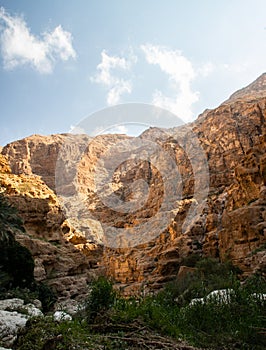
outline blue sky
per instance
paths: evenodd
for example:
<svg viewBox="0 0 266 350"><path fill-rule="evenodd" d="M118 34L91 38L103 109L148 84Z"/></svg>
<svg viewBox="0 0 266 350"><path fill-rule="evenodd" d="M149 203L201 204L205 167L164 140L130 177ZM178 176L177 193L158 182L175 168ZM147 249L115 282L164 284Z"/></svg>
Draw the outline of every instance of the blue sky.
<svg viewBox="0 0 266 350"><path fill-rule="evenodd" d="M266 70L266 2L262 0L227 0L223 1L205 0L133 0L94 0L48 0L44 1L28 0L0 0L0 100L1 112L0 145L33 134L47 134L67 132L86 117L103 108L121 103L136 102L155 104L171 111L187 122L194 119L206 108L213 108L229 97L231 93L253 81Z"/></svg>

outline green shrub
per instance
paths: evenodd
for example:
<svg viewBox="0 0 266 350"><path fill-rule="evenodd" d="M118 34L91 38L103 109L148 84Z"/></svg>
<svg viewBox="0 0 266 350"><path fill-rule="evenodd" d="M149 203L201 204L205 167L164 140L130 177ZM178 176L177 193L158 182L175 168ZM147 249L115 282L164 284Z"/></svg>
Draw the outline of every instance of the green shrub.
<svg viewBox="0 0 266 350"><path fill-rule="evenodd" d="M138 300L131 298L127 300L120 298L113 307L112 312L113 319L118 322L133 322L140 319L145 324L163 334L178 338L183 337L196 346L229 349L239 348L244 349L264 349L266 344L265 333L266 305L262 298L256 297L252 294L265 292L265 280L262 276L256 275L248 279L244 284L237 279L237 272L231 264L209 259L205 259L197 262L198 272L185 275L173 282L167 284L164 289L155 295L146 297ZM206 297L212 290L228 288L233 290L228 303L222 303L217 296L207 300L203 303L199 303L189 306L190 299L198 297Z"/></svg>
<svg viewBox="0 0 266 350"><path fill-rule="evenodd" d="M43 318L33 318L28 321L26 329L19 337L15 347L16 350L60 350L91 349L95 349L88 335L88 329L83 325L75 321L54 322L51 317L47 317Z"/></svg>
<svg viewBox="0 0 266 350"><path fill-rule="evenodd" d="M134 297L131 297L126 299L122 297L118 298L117 297L112 311L112 317L115 321L129 323L136 319L140 316L140 311L139 307L140 303L140 300Z"/></svg>
<svg viewBox="0 0 266 350"><path fill-rule="evenodd" d="M108 279L101 275L99 278L92 282L91 286L91 290L88 297L86 301L86 307L85 309L88 322L93 321L97 315L111 308L114 304L116 298L116 294L113 289L113 285Z"/></svg>
<svg viewBox="0 0 266 350"><path fill-rule="evenodd" d="M232 264L229 260L224 262L220 262L218 258L212 258L206 257L197 261L195 265L195 267L199 269L204 276L207 277L214 275L221 277L228 278L233 274L235 275L241 273L240 269L232 265Z"/></svg>
<svg viewBox="0 0 266 350"><path fill-rule="evenodd" d="M237 270L229 263L220 263L217 259L209 258L200 258L200 256L195 254L190 262L195 267L195 271L188 272L188 273L177 277L174 281L167 283L164 288L159 294L166 304L172 304L182 306L187 305L191 299L196 298L204 297L210 292L217 289L232 288L237 280Z"/></svg>
<svg viewBox="0 0 266 350"><path fill-rule="evenodd" d="M243 285L246 290L248 290L249 293L266 293L266 280L264 276L258 273L255 273L247 278L244 282Z"/></svg>
<svg viewBox="0 0 266 350"><path fill-rule="evenodd" d="M20 337L18 350L41 349L58 349L128 349L132 348L125 342L126 336L123 332L139 324L144 325L146 333L152 329L164 336L171 336L177 339L183 338L193 345L203 348L222 349L254 349L261 350L266 348L265 328L266 314L266 304L264 299L254 296L255 292L263 292L265 288L265 279L258 275L253 276L244 283L233 281L229 272L228 275L228 285L230 282L233 291L225 304L215 295L211 298L205 298L203 303L181 306L176 303L171 293L176 293L175 289L166 288L155 295L151 295L141 298L126 298L119 297L114 293L111 282L102 276L92 283L90 295L87 300L86 309L88 323L82 321L64 322L60 324L52 321L52 319L32 321L29 325L24 335ZM218 275L225 267L220 265L209 272L211 277L218 270ZM206 273L201 281L201 284L205 283ZM118 332L113 335L107 332ZM226 281L223 276L222 285ZM172 299L172 303L167 302Z"/></svg>
<svg viewBox="0 0 266 350"><path fill-rule="evenodd" d="M220 263L218 259L210 258L205 258L197 262L196 267L199 271L201 283L200 289L195 297L204 297L209 293L214 290L220 289L233 288L235 284L237 284L238 278L238 274L240 274L240 270L232 265L232 263L228 261Z"/></svg>
<svg viewBox="0 0 266 350"><path fill-rule="evenodd" d="M181 264L182 265L189 267L195 267L198 262L202 259L201 255L197 253L192 253L194 254L191 254L184 258Z"/></svg>
<svg viewBox="0 0 266 350"><path fill-rule="evenodd" d="M47 284L43 283L37 283L35 289L36 287L37 298L41 301L42 305L42 309L45 313L51 310L57 300L57 296L56 294Z"/></svg>
<svg viewBox="0 0 266 350"><path fill-rule="evenodd" d="M177 325L186 339L193 342L196 346L204 346L232 348L251 349L263 349L266 344L265 333L263 335L266 318L266 303L255 299L249 294L247 290L239 285L231 296L230 302L222 304L218 297L214 297L205 301L203 304L199 302L189 306L181 308Z"/></svg>
<svg viewBox="0 0 266 350"><path fill-rule="evenodd" d="M5 299L18 298L24 300L25 304L31 303L34 301L32 300L38 299L38 293L35 291L25 288L16 287L16 288L11 289L4 291L0 294L0 299Z"/></svg>
<svg viewBox="0 0 266 350"><path fill-rule="evenodd" d="M165 288L159 294L167 303L172 305L178 303L180 306L188 304L192 298L200 297L203 292L204 292L205 288L200 275L199 270L194 273L189 273L177 278L173 281L166 284Z"/></svg>

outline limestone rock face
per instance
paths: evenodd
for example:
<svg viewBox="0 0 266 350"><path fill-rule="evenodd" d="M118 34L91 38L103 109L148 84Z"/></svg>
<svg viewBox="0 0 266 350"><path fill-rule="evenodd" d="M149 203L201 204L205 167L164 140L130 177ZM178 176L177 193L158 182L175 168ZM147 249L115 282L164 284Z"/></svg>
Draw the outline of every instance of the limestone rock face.
<svg viewBox="0 0 266 350"><path fill-rule="evenodd" d="M234 100L255 100L262 97L266 97L266 73L264 73L253 82L246 87L243 88L231 95L228 102L230 102Z"/></svg>
<svg viewBox="0 0 266 350"><path fill-rule="evenodd" d="M71 230L71 226L67 224L57 198L53 191L36 175L17 175L6 172L0 172L0 190L17 209L19 214L23 219L27 234L17 235L16 238L20 243L28 248L32 254L35 262L35 267L34 274L37 281L44 281L56 290L60 300L74 298L80 300L87 294L87 285L91 278L91 265L95 264L95 257L90 257L87 250L87 257L66 240L63 227Z"/></svg>
<svg viewBox="0 0 266 350"><path fill-rule="evenodd" d="M222 228L219 234L219 250L222 257L227 257L237 264L241 269L247 273L255 272L253 270L260 270L265 273L266 271L266 258L265 249L258 249L265 246L266 226L266 156L265 152L266 146L266 134L264 134L256 145L248 151L240 164L235 170L235 176L236 182L228 189L229 197L222 219Z"/></svg>
<svg viewBox="0 0 266 350"><path fill-rule="evenodd" d="M8 157L6 157L1 154L0 155L0 173L11 173L11 171L8 159L6 158Z"/></svg>
<svg viewBox="0 0 266 350"><path fill-rule="evenodd" d="M122 250L106 249L104 255L104 265L109 273L122 283L126 293L132 292L133 286L141 290L146 283L153 288L160 288L162 283L172 278L176 275L186 256L196 253L217 257L223 260L230 258L246 275L259 270L265 273L265 243L266 239L265 222L265 194L265 134L266 98L254 99L254 95L251 100L236 100L222 105L216 109L208 112L191 125L193 131L197 134L208 160L210 187L206 206L202 212L194 221L185 233L181 230L184 220L192 201L190 197L193 192L193 178L188 166L184 161L182 174L184 181L183 185L184 197L179 203L179 209L178 213L165 231L156 239L144 245L132 249ZM167 139L164 143L165 148L174 143ZM180 165L180 159L179 150L176 146L175 152Z"/></svg>
<svg viewBox="0 0 266 350"><path fill-rule="evenodd" d="M52 190L55 186L54 181L54 171L58 154L58 150L64 139L64 135L53 135L49 136L33 135L28 138L18 141L16 141L4 147L1 154L8 155L9 163L10 163L11 169L14 174L26 174L24 175L38 174Z"/></svg>
<svg viewBox="0 0 266 350"><path fill-rule="evenodd" d="M146 288L159 289L163 283L175 277L187 256L194 253L217 257L223 260L230 258L246 275L259 270L265 273L265 253L266 231L265 196L266 160L265 156L266 122L266 75L264 74L253 83L236 93L214 110L207 110L194 122L189 125L166 130L151 128L135 139L141 161L136 156L136 150L126 149L133 139L122 135L102 135L92 139L84 135L72 135L32 136L5 146L1 153L9 158L13 175L1 174L6 177L6 192L18 207L25 219L25 225L32 237L28 239L28 244L37 256L39 247L35 245L35 239L40 236L56 243L63 237L84 253L84 259L89 259L91 267L101 268L118 282L125 293L138 293ZM63 283L72 284L70 280L78 271L82 271L82 258L69 254L67 258L58 259L54 271L60 271ZM17 175L15 182L24 186L25 177L42 181L48 186L43 193L31 184L34 193L18 194L10 182ZM42 244L48 266L58 247L53 247ZM191 209L202 201L199 195L204 189L208 190L200 210L189 216ZM48 269L36 258L39 275L47 276ZM149 152L149 141L158 146L163 153ZM197 169L192 165L200 156L199 148L207 163L199 162ZM113 174L102 188L97 187L109 172ZM64 204L64 213L52 189L56 190ZM201 146L193 151L193 136ZM178 170L180 178L173 176L175 166ZM146 227L146 233L133 236ZM73 258L78 263L73 265L67 260ZM65 271L63 266L72 266L72 270ZM69 249L62 245L61 249ZM103 171L97 172L103 166Z"/></svg>

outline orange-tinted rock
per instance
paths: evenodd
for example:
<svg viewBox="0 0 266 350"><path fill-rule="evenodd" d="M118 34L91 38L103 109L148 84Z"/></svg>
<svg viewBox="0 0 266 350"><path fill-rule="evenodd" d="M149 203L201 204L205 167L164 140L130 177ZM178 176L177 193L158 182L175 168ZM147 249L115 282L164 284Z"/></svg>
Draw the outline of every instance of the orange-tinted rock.
<svg viewBox="0 0 266 350"><path fill-rule="evenodd" d="M0 173L11 173L11 171L8 159L7 157L2 155L1 153L0 155Z"/></svg>
<svg viewBox="0 0 266 350"><path fill-rule="evenodd" d="M45 282L53 287L57 291L60 300L72 298L81 299L87 294L87 283L92 279L91 262L95 265L95 257L83 254L65 239L62 227L65 219L58 202L57 198L53 192L39 177L31 175L15 175L6 171L0 173L0 190L17 209L19 214L23 219L26 230L26 234L15 236L20 243L28 248L32 254L35 262L35 267L34 274L37 281ZM2 169L7 167L6 160L1 157L0 162L0 166Z"/></svg>
<svg viewBox="0 0 266 350"><path fill-rule="evenodd" d="M163 211L161 218L170 216L167 226L159 220L153 223L151 219L160 211L164 194L168 195L180 184L172 183L173 187L165 188L162 174L151 162L156 160L169 176L172 169L164 157L154 156L150 160L139 163L133 160L121 164L115 171L111 184L107 184L105 194L114 194L126 203L134 198L134 191L141 193L139 188L132 189L129 185L143 178L149 186L147 201L139 210L127 212L118 212L104 204L94 182L95 168L99 158L113 146L128 138L122 135L101 135L92 140L83 135L56 135L45 137L36 135L7 145L2 151L10 160L12 171L17 174L37 174L51 189L55 189L55 169L60 147L66 143L69 151L69 165L74 164L74 160L81 148L81 142L91 141L78 163L77 178L79 189L84 205L80 213L89 211L94 219L90 221L71 216L76 204L72 202L73 184L67 181L73 174L69 171L58 183L68 197L68 222L64 222L56 197L51 193L51 198L35 202L35 195L22 199L11 185L6 187L10 196L19 197L17 204L22 203L21 212L33 212L27 228L34 235L41 235L41 227L45 227L44 237L55 238L62 234L88 257L93 257L93 267L100 266L119 283L125 293L137 293L146 288L159 288L165 282L176 276L185 258L192 253L203 254L224 259L229 258L247 274L265 268L265 219L266 137L266 75L264 74L248 87L233 94L230 99L214 110L207 110L194 122L189 125L200 142L208 163L210 187L205 206L202 211L193 217L185 231L181 228L195 199L193 193L196 187L191 160L177 140L182 127L174 128L167 131L167 138L164 131L157 128L151 128L143 133L140 138L154 141L174 159L182 178L182 194L176 199L173 195L174 205L168 210ZM134 247L125 244L123 248L102 247L103 235L99 222L118 228L125 228L129 234L132 228L150 223L147 230ZM106 167L112 168L112 160L120 159L121 154L113 154L113 158L106 161ZM198 177L202 176L203 169L198 169ZM30 210L38 202L35 211ZM206 185L202 177L202 187ZM159 234L153 234L159 229Z"/></svg>

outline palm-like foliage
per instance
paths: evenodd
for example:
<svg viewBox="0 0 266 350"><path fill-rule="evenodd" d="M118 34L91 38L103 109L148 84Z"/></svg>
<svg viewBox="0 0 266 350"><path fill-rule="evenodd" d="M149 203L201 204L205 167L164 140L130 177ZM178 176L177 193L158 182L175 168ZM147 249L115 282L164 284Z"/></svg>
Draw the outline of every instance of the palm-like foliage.
<svg viewBox="0 0 266 350"><path fill-rule="evenodd" d="M17 232L18 233L25 232L22 219L18 216L17 211L15 208L10 205L2 194L0 194L0 241L8 241L11 237L13 238Z"/></svg>

